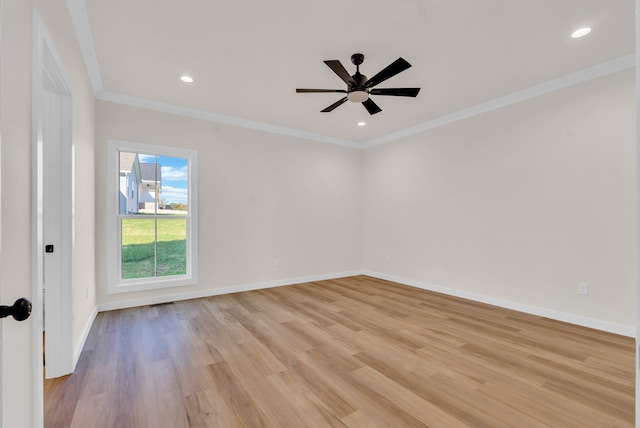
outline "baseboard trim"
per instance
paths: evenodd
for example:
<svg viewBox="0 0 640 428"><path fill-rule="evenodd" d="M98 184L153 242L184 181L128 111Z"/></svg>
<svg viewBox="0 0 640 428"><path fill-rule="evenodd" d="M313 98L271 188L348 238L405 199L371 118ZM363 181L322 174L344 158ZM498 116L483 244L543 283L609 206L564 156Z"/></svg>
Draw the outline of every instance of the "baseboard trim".
<svg viewBox="0 0 640 428"><path fill-rule="evenodd" d="M310 282L342 278L360 275L364 275L422 289L517 311L612 333L636 338L636 329L632 327L530 305L440 286L420 281L367 270L356 270L344 272L309 276L246 284L180 293L168 294L146 298L98 304L85 329L81 343L76 348L75 363L77 363L92 324L96 316L100 312L185 300L249 291L272 288Z"/></svg>
<svg viewBox="0 0 640 428"><path fill-rule="evenodd" d="M171 294L167 294L146 298L108 303L103 303L98 305L98 312L102 312L114 310L130 308L176 301L187 300L226 294L272 288L303 283L341 278L352 276L361 275L361 270L350 271L330 274L325 274L254 283L218 288Z"/></svg>
<svg viewBox="0 0 640 428"><path fill-rule="evenodd" d="M478 302L539 316L612 333L630 337L636 337L636 329L632 327L562 312L524 304L507 300L499 299L484 295L477 294L431 284L420 281L380 273L366 270L363 270L361 274L376 278L390 281L426 290L462 298Z"/></svg>
<svg viewBox="0 0 640 428"><path fill-rule="evenodd" d="M97 316L98 312L98 306L95 306L86 324L81 338L79 342L75 348L74 354L73 367L74 372L89 334L92 326Z"/></svg>

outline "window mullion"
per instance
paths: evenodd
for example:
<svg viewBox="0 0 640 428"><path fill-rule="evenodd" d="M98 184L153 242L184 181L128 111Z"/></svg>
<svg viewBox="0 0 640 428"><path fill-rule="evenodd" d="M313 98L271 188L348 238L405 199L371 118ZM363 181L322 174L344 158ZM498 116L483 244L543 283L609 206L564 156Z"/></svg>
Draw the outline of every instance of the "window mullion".
<svg viewBox="0 0 640 428"><path fill-rule="evenodd" d="M154 215L154 276L158 277L158 256L157 258L158 252L158 228L157 224L158 222L157 215L158 214Z"/></svg>
<svg viewBox="0 0 640 428"><path fill-rule="evenodd" d="M157 211L158 207L158 178L157 173L158 161L158 157L154 155L154 165L153 163L154 171L154 228L154 276L159 276L158 273L158 215Z"/></svg>

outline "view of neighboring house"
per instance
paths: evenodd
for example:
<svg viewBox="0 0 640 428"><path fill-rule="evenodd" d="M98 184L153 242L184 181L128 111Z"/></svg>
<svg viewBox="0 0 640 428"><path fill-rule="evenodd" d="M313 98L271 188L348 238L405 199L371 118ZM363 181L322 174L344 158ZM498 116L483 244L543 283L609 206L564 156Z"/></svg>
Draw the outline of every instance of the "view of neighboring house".
<svg viewBox="0 0 640 428"><path fill-rule="evenodd" d="M135 153L120 152L120 161L119 165L120 173L120 197L119 210L121 214L134 213L138 213L138 185L142 180L138 155Z"/></svg>
<svg viewBox="0 0 640 428"><path fill-rule="evenodd" d="M161 164L145 163L141 162L137 153L120 152L120 214L135 213L148 210L154 211L160 199L159 194L162 189L162 183Z"/></svg>
<svg viewBox="0 0 640 428"><path fill-rule="evenodd" d="M139 210L149 210L153 211L160 206L158 206L160 199L159 195L162 190L161 164L143 163L139 163L141 172L141 181L138 187L138 206Z"/></svg>

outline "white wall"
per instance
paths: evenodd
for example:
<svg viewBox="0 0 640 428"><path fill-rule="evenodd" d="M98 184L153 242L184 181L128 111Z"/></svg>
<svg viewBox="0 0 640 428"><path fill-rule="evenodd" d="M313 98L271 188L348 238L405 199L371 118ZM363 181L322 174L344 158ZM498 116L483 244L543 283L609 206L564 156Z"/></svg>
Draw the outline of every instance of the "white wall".
<svg viewBox="0 0 640 428"><path fill-rule="evenodd" d="M1 175L2 220L0 285L2 289L3 304L9 304L19 297L31 297L31 203L31 98L33 6L36 6L67 72L74 90L73 120L74 124L73 133L76 161L75 185L77 190L75 221L76 229L75 310L74 343L79 344L84 329L95 306L95 251L93 150L94 138L94 100L64 0L2 0L2 64L1 100L2 158ZM20 323L10 320L3 321L3 365L2 369L3 407L2 419L5 427L31 426L29 420L35 413L32 390L33 378L32 319ZM89 288L89 297L85 299L85 287Z"/></svg>
<svg viewBox="0 0 640 428"><path fill-rule="evenodd" d="M361 200L362 152L354 149L220 124L101 101L97 105L96 189L97 199L97 255L98 301L107 307L166 296L172 298L181 293L206 293L210 290L297 278L359 271L361 267ZM154 291L106 295L106 195L106 143L109 139L182 147L197 150L199 169L199 285ZM280 259L280 267L274 267L275 258Z"/></svg>
<svg viewBox="0 0 640 428"><path fill-rule="evenodd" d="M558 313L624 330L632 331L635 326L636 275L634 70L627 70L435 129L366 151L364 162L364 270L446 289L460 295L480 296ZM591 290L589 296L578 296L578 282L587 282Z"/></svg>

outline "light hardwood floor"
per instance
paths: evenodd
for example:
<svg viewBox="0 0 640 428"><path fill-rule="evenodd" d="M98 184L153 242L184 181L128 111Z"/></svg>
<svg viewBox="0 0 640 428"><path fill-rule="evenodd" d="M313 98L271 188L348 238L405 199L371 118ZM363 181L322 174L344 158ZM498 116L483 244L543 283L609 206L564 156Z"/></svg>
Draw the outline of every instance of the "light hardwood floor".
<svg viewBox="0 0 640 428"><path fill-rule="evenodd" d="M634 343L632 339L361 276L103 313L97 317L74 375L45 382L46 427L63 427L353 427L632 427L634 419Z"/></svg>

